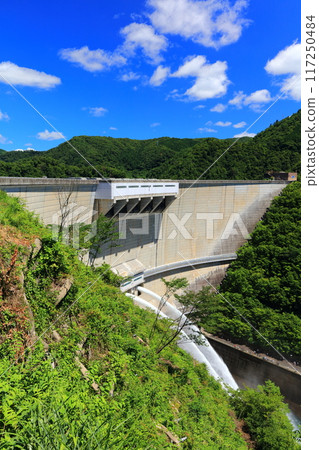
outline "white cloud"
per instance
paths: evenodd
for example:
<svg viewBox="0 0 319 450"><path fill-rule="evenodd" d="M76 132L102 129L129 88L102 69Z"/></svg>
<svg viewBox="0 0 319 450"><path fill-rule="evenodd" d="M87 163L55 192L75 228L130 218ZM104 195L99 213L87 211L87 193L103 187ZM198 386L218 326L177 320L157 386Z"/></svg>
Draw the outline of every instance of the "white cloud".
<svg viewBox="0 0 319 450"><path fill-rule="evenodd" d="M153 123L149 126L152 127L157 127L161 125L159 122L154 122L156 123Z"/></svg>
<svg viewBox="0 0 319 450"><path fill-rule="evenodd" d="M290 75L280 82L281 86L281 91L286 93L287 95L295 100L300 100L301 96L301 81L300 77L301 71L301 44L295 43L280 51L272 60L268 60L265 69L268 73L276 76L285 75Z"/></svg>
<svg viewBox="0 0 319 450"><path fill-rule="evenodd" d="M208 64L205 56L199 55L190 58L174 73L170 76L178 78L185 77L195 77L196 81L192 87L186 91L184 95L194 100L202 100L210 98L219 97L223 95L227 92L227 88L230 82L227 77L226 73L227 67L227 63L225 62L218 61L213 64Z"/></svg>
<svg viewBox="0 0 319 450"><path fill-rule="evenodd" d="M198 128L199 133L200 132L209 133L213 133L217 132L217 130L207 127L201 127L203 128Z"/></svg>
<svg viewBox="0 0 319 450"><path fill-rule="evenodd" d="M149 62L156 64L160 62L163 59L160 53L166 50L168 43L166 37L156 34L154 29L152 26L142 23L136 23L134 22L122 29L120 33L124 36L125 40L122 46L121 51L130 56L133 56L138 48L141 48L144 55L149 58Z"/></svg>
<svg viewBox="0 0 319 450"><path fill-rule="evenodd" d="M214 107L209 110L212 112L216 112L220 113L224 112L227 108L227 105L225 105L221 103L218 104L214 106Z"/></svg>
<svg viewBox="0 0 319 450"><path fill-rule="evenodd" d="M55 76L51 75L32 69L21 67L9 61L0 63L0 75L3 75L0 78L0 82L4 83L8 82L14 85L34 87L45 89L49 89L61 84L61 79Z"/></svg>
<svg viewBox="0 0 319 450"><path fill-rule="evenodd" d="M40 132L37 135L37 139L45 140L49 141L54 140L65 139L65 137L62 133L55 131L49 132L48 130L44 130L46 131Z"/></svg>
<svg viewBox="0 0 319 450"><path fill-rule="evenodd" d="M204 109L205 107L206 106L201 104L194 107L195 110Z"/></svg>
<svg viewBox="0 0 319 450"><path fill-rule="evenodd" d="M0 110L0 120L8 120L10 119L7 113L5 113Z"/></svg>
<svg viewBox="0 0 319 450"><path fill-rule="evenodd" d="M275 75L280 75L300 73L301 69L301 44L295 43L279 52L272 60L268 60L265 69L268 73Z"/></svg>
<svg viewBox="0 0 319 450"><path fill-rule="evenodd" d="M88 110L89 114L93 116L94 117L101 117L105 115L108 111L106 108L102 107L83 107L82 110Z"/></svg>
<svg viewBox="0 0 319 450"><path fill-rule="evenodd" d="M106 70L113 66L123 66L126 62L126 58L119 54L115 52L113 53L102 50L103 49L91 50L86 45L78 49L74 48L68 48L59 50L59 56L64 60L74 63L82 68L87 71L92 72L97 72Z"/></svg>
<svg viewBox="0 0 319 450"><path fill-rule="evenodd" d="M228 0L209 0L205 1L183 0L148 0L148 5L153 8L153 12L149 16L154 27L164 34L170 34L179 35L185 38L208 47L219 48L237 41L241 35L243 27L249 23L242 16L242 12L248 3L246 0L238 0L232 6Z"/></svg>
<svg viewBox="0 0 319 450"><path fill-rule="evenodd" d="M169 68L161 65L157 67L149 81L150 84L154 86L159 86L166 80L170 73L170 68Z"/></svg>
<svg viewBox="0 0 319 450"><path fill-rule="evenodd" d="M117 131L119 129L115 127L110 126L112 127L109 127L109 129L113 131Z"/></svg>
<svg viewBox="0 0 319 450"><path fill-rule="evenodd" d="M249 95L244 99L244 105L261 104L268 103L272 100L270 92L266 89L261 89L263 90L258 90Z"/></svg>
<svg viewBox="0 0 319 450"><path fill-rule="evenodd" d="M230 106L231 105L233 105L239 108L241 108L244 100L246 96L243 92L244 91L240 91L234 94L236 95L229 101Z"/></svg>
<svg viewBox="0 0 319 450"><path fill-rule="evenodd" d="M137 73L131 71L127 73L122 75L121 78L121 80L126 82L136 80L140 78L140 75L136 74Z"/></svg>
<svg viewBox="0 0 319 450"><path fill-rule="evenodd" d="M243 121L241 122L240 122L236 124L233 125L234 128L242 128L248 124L244 121Z"/></svg>
<svg viewBox="0 0 319 450"><path fill-rule="evenodd" d="M229 101L229 104L235 106L240 109L244 106L248 106L255 111L259 111L262 106L272 101L271 93L266 89L262 89L254 92L248 95L243 93L243 91L240 91L235 94L234 98Z"/></svg>
<svg viewBox="0 0 319 450"><path fill-rule="evenodd" d="M243 132L239 134L234 135L234 138L249 137L253 137L257 135L254 133L249 133L245 131L246 132Z"/></svg>
<svg viewBox="0 0 319 450"><path fill-rule="evenodd" d="M225 122L219 121L215 123L215 126L226 127L230 126L231 124L232 126L232 122L226 121L228 122Z"/></svg>
<svg viewBox="0 0 319 450"><path fill-rule="evenodd" d="M9 140L4 136L0 134L0 142L1 144L5 144L12 143L11 141L7 141Z"/></svg>

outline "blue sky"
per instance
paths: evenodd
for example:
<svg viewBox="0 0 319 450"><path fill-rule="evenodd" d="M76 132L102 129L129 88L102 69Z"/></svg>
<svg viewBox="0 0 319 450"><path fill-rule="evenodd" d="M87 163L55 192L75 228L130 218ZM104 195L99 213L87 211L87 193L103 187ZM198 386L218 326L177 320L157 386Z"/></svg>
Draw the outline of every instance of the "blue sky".
<svg viewBox="0 0 319 450"><path fill-rule="evenodd" d="M45 150L61 143L63 139L56 129L67 139L77 135L94 135L146 139L162 136L181 137L232 137L245 132L253 135L270 124L298 111L300 103L300 2L295 0L239 0L235 1L213 0L162 0L126 1L88 0L44 2L40 1L2 0L1 5L3 43L0 56L0 147L9 150L30 148ZM247 129L281 94L280 100L251 128ZM32 104L55 128L51 127L26 101ZM26 99L22 98L6 81L12 84Z"/></svg>

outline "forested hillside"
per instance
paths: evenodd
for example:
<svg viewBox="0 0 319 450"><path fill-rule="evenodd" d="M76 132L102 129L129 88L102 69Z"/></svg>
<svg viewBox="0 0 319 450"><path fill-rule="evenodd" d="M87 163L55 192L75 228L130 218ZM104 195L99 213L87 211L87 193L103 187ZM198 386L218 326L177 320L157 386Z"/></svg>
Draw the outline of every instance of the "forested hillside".
<svg viewBox="0 0 319 450"><path fill-rule="evenodd" d="M238 259L232 262L220 287L220 295L209 295L203 308L208 310L202 325L209 331L238 343L246 344L256 349L265 351L278 357L269 344L239 316L238 311L275 347L289 359L300 360L300 309L301 305L300 292L301 275L300 222L301 207L300 202L301 187L299 181L290 184L282 191L281 195L275 198L263 218L251 235L251 239L237 251ZM232 304L233 309L225 299Z"/></svg>
<svg viewBox="0 0 319 450"><path fill-rule="evenodd" d="M52 239L48 228L44 228L33 215L22 207L18 200L0 191L0 430L0 447L4 449L82 449L90 450L104 448L125 449L174 448L197 449L227 449L264 448L278 450L299 448L286 415L287 407L283 402L278 388L269 382L257 391L250 389L227 394L218 382L208 375L206 367L193 361L190 356L176 346L176 339L163 349L161 353L155 351L170 326L166 320L155 321L155 314L138 308L116 286L118 282L107 268L93 269L80 262L74 249Z"/></svg>
<svg viewBox="0 0 319 450"><path fill-rule="evenodd" d="M234 139L221 140L214 138L180 139L165 137L148 140L136 140L120 138L85 136L71 138L70 143L90 161L104 177L126 177L188 179L196 179L234 143ZM240 139L204 174L203 179L264 179L267 170L300 171L300 110L293 115L275 123L254 137ZM71 176L98 177L99 175L67 142L45 152L0 152L0 176L65 177Z"/></svg>

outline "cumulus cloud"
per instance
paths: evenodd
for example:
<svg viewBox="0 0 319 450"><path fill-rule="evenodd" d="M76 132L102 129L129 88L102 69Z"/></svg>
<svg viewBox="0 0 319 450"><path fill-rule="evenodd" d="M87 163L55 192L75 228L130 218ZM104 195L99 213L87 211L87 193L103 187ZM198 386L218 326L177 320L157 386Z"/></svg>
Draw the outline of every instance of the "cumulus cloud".
<svg viewBox="0 0 319 450"><path fill-rule="evenodd" d="M233 125L234 128L242 128L248 124L244 121L243 121L241 122L240 122L236 124Z"/></svg>
<svg viewBox="0 0 319 450"><path fill-rule="evenodd" d="M107 52L101 49L94 50L90 50L88 46L84 46L78 49L74 48L68 48L59 50L59 55L62 59L75 64L80 67L87 71L92 72L98 72L106 70L113 66L123 66L126 62L126 58L118 53L117 52L111 53L112 52Z"/></svg>
<svg viewBox="0 0 319 450"><path fill-rule="evenodd" d="M202 100L210 98L219 97L223 95L227 92L227 88L230 82L228 79L226 74L227 66L227 62L218 61L213 64L207 63L206 56L199 55L190 58L174 73L170 76L178 78L187 77L195 77L196 79L194 85L186 91L184 95L193 100Z"/></svg>
<svg viewBox="0 0 319 450"><path fill-rule="evenodd" d="M240 108L243 106L243 102L246 97L246 95L242 92L244 91L240 91L234 94L236 95L229 101L229 104L237 107Z"/></svg>
<svg viewBox="0 0 319 450"><path fill-rule="evenodd" d="M134 72L131 71L127 73L122 75L121 78L121 80L126 82L136 80L140 78L140 75Z"/></svg>
<svg viewBox="0 0 319 450"><path fill-rule="evenodd" d="M219 48L237 41L241 35L243 27L249 23L244 19L242 14L248 3L246 0L239 0L232 4L227 0L220 1L216 0L199 1L193 0L148 0L147 4L154 10L149 16L154 27L162 33L167 34L179 35L194 42L201 44L207 47Z"/></svg>
<svg viewBox="0 0 319 450"><path fill-rule="evenodd" d="M83 107L82 110L87 110L91 116L92 115L94 117L101 117L105 115L108 111L106 108L102 107Z"/></svg>
<svg viewBox="0 0 319 450"><path fill-rule="evenodd" d="M246 132L243 132L239 134L234 135L234 138L251 137L253 137L257 135L254 133L249 133L245 131Z"/></svg>
<svg viewBox="0 0 319 450"><path fill-rule="evenodd" d="M301 81L300 77L301 71L301 44L296 43L296 42L282 50L272 59L267 62L265 69L268 73L275 76L286 75L289 76L280 81L281 91L286 93L288 97L290 97L295 100L301 100Z"/></svg>
<svg viewBox="0 0 319 450"><path fill-rule="evenodd" d="M8 141L8 139L4 136L0 134L0 143L3 144L11 144L12 142L13 141Z"/></svg>
<svg viewBox="0 0 319 450"><path fill-rule="evenodd" d="M108 128L113 131L117 131L119 129L117 128L112 126Z"/></svg>
<svg viewBox="0 0 319 450"><path fill-rule="evenodd" d="M270 93L267 89L261 89L263 90L258 90L249 95L244 99L244 103L245 105L258 104L269 103L272 99Z"/></svg>
<svg viewBox="0 0 319 450"><path fill-rule="evenodd" d="M229 101L229 104L234 106L240 109L244 106L248 106L255 111L259 111L261 107L268 103L272 101L271 93L266 89L262 89L254 92L248 95L243 93L243 91L240 91L235 94L234 98Z"/></svg>
<svg viewBox="0 0 319 450"><path fill-rule="evenodd" d="M226 121L228 122L219 121L215 123L215 126L225 127L229 127L228 126L232 125L232 122Z"/></svg>
<svg viewBox="0 0 319 450"><path fill-rule="evenodd" d="M161 124L158 122L154 122L156 123L153 123L149 126L152 127L154 127L152 128L160 126Z"/></svg>
<svg viewBox="0 0 319 450"><path fill-rule="evenodd" d="M55 76L51 75L32 69L19 66L9 61L0 63L0 82L4 83L8 82L14 85L34 87L45 89L49 89L61 84L61 79Z"/></svg>
<svg viewBox="0 0 319 450"><path fill-rule="evenodd" d="M37 139L45 140L50 141L64 139L66 139L64 135L61 133L57 131L55 131L49 132L48 130L44 130L46 131L40 132L37 135Z"/></svg>
<svg viewBox="0 0 319 450"><path fill-rule="evenodd" d="M205 107L206 106L201 104L194 107L195 110L204 109Z"/></svg>
<svg viewBox="0 0 319 450"><path fill-rule="evenodd" d="M301 44L295 43L279 52L272 60L268 60L265 69L268 73L275 75L283 75L291 73L300 73L301 69Z"/></svg>
<svg viewBox="0 0 319 450"><path fill-rule="evenodd" d="M0 120L5 120L5 121L10 119L8 114L4 112L3 113L0 109Z"/></svg>
<svg viewBox="0 0 319 450"><path fill-rule="evenodd" d="M170 73L170 68L169 68L161 65L157 67L149 81L150 84L154 86L159 86L166 80Z"/></svg>
<svg viewBox="0 0 319 450"><path fill-rule="evenodd" d="M134 22L120 30L125 40L120 51L129 56L133 56L138 48L140 48L145 56L149 58L149 62L156 64L162 60L161 52L167 50L168 42L165 36L156 34L154 29L152 26L142 23L138 23Z"/></svg>
<svg viewBox="0 0 319 450"><path fill-rule="evenodd" d="M209 110L212 112L216 112L220 113L224 112L227 108L227 105L220 103L214 106L214 107Z"/></svg>
<svg viewBox="0 0 319 450"><path fill-rule="evenodd" d="M198 128L198 131L202 133L214 133L218 131L209 127L201 127L203 128Z"/></svg>

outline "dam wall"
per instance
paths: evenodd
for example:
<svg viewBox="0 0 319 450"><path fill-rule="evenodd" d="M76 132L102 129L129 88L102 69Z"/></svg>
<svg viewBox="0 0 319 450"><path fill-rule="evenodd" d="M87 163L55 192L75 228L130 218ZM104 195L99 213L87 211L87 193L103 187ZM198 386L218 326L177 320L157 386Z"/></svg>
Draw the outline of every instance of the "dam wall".
<svg viewBox="0 0 319 450"><path fill-rule="evenodd" d="M108 263L122 275L132 275L139 269L131 269L137 260L141 271L171 264L178 261L184 262L209 256L234 253L245 241L265 212L274 197L280 193L287 183L280 181L201 181L194 184L190 181L179 181L179 194L162 213L131 214L123 215L119 219L122 223L123 236L118 241L118 247L111 249L107 246L104 247L96 261L97 264ZM190 264L185 269L178 271L166 272L145 280L145 286L160 295L164 294L164 287L160 279L164 276L169 279L178 274L188 279L191 286L195 288L203 286L203 277L211 279L214 283L221 280L229 264L225 263L221 269L220 264L203 265L196 267Z"/></svg>
<svg viewBox="0 0 319 450"><path fill-rule="evenodd" d="M94 200L98 182L97 180L78 179L32 178L8 177L0 177L0 189L6 192L10 195L21 199L28 210L34 212L46 225L60 222L61 216L67 208L68 214L68 222L71 223L78 221L82 221L86 223L90 223L92 219Z"/></svg>
<svg viewBox="0 0 319 450"><path fill-rule="evenodd" d="M142 180L112 179L107 180L79 178L60 179L0 177L0 189L5 191L10 195L21 198L28 209L38 215L45 224L60 224L62 220L64 225L75 223L90 223L100 214L113 218L118 224L120 236L116 246L112 248L108 245L103 246L95 262L96 265L109 264L114 271L125 277L131 277L141 273L153 273L142 281L146 286L160 295L164 294L164 286L160 279L181 276L187 277L192 289L196 290L205 285L207 278L214 286L221 280L235 252L247 239L269 206L273 198L281 192L288 182L268 180L258 181L231 181L227 180L201 181ZM162 268L162 271L153 269Z"/></svg>

